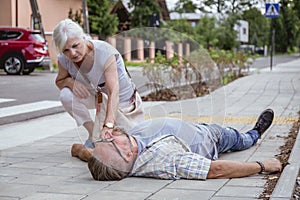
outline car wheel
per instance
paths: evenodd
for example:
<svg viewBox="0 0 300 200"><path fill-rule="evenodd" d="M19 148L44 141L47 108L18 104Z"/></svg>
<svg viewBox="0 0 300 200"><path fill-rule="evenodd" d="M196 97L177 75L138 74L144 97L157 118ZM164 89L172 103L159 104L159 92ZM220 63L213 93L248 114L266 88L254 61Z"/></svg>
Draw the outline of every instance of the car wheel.
<svg viewBox="0 0 300 200"><path fill-rule="evenodd" d="M4 57L3 60L2 66L3 66L5 72L9 75L19 75L23 70L25 65L25 61L23 57L19 54L15 53L17 54L9 54Z"/></svg>

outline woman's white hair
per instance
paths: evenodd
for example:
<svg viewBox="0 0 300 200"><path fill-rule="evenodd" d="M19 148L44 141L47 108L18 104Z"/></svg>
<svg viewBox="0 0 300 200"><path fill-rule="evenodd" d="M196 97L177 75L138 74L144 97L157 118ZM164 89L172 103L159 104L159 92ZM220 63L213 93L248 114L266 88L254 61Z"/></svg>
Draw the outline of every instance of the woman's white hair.
<svg viewBox="0 0 300 200"><path fill-rule="evenodd" d="M55 46L60 53L62 53L63 48L68 38L80 38L84 40L88 38L87 37L82 28L79 24L75 22L70 19L64 19L57 24L53 32L53 36L52 36L54 43Z"/></svg>

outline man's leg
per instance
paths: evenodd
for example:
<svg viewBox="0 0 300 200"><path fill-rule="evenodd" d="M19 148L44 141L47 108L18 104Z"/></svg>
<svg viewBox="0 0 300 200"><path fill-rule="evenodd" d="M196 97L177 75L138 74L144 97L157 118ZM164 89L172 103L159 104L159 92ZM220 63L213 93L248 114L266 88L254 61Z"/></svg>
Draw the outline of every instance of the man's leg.
<svg viewBox="0 0 300 200"><path fill-rule="evenodd" d="M253 129L245 133L241 133L234 129L229 127L227 128L223 128L217 125L214 125L219 131L221 133L220 138L218 144L218 152L220 153L228 151L237 151L246 149L254 145L264 132L271 126L274 117L274 113L272 109L267 109L261 113Z"/></svg>
<svg viewBox="0 0 300 200"><path fill-rule="evenodd" d="M221 132L220 137L218 143L217 142L218 153L221 153L229 151L237 151L244 150L251 147L252 146L256 143L259 137L258 131L254 130L251 130L245 133L241 133L239 132L235 129L230 127L224 128L221 127L217 125L213 125L219 130L220 134Z"/></svg>

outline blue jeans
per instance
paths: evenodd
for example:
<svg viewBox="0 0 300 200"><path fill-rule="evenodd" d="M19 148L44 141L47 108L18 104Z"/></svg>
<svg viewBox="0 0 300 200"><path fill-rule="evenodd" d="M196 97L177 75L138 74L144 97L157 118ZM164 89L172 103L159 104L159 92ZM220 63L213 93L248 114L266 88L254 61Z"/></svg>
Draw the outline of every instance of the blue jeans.
<svg viewBox="0 0 300 200"><path fill-rule="evenodd" d="M244 150L251 147L252 146L256 143L259 137L259 133L255 130L250 130L245 133L241 133L239 132L235 129L230 127L224 128L218 125L214 124L214 128L218 130L220 134L219 139L217 145L218 153L223 153L229 151L237 151Z"/></svg>

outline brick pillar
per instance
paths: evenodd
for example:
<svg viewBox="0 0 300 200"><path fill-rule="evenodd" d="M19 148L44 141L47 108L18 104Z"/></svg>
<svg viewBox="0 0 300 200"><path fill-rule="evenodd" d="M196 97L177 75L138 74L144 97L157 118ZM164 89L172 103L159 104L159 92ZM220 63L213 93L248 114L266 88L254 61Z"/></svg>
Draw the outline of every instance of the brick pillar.
<svg viewBox="0 0 300 200"><path fill-rule="evenodd" d="M183 51L183 44L182 43L178 43L178 59L180 63L182 61Z"/></svg>
<svg viewBox="0 0 300 200"><path fill-rule="evenodd" d="M131 61L131 39L129 38L124 38L124 51L123 53L125 61Z"/></svg>
<svg viewBox="0 0 300 200"><path fill-rule="evenodd" d="M153 61L155 57L155 45L154 41L151 41L150 43L149 52L149 56L151 61Z"/></svg>
<svg viewBox="0 0 300 200"><path fill-rule="evenodd" d="M115 49L116 47L116 38L114 37L108 37L107 42L111 44Z"/></svg>
<svg viewBox="0 0 300 200"><path fill-rule="evenodd" d="M171 58L174 57L174 53L173 42L167 41L166 42L166 56L167 58Z"/></svg>
<svg viewBox="0 0 300 200"><path fill-rule="evenodd" d="M137 42L137 56L138 60L143 61L144 61L144 41L140 39L138 39Z"/></svg>
<svg viewBox="0 0 300 200"><path fill-rule="evenodd" d="M188 56L190 55L190 44L186 43L186 50L185 55Z"/></svg>

